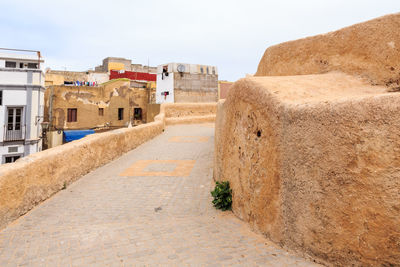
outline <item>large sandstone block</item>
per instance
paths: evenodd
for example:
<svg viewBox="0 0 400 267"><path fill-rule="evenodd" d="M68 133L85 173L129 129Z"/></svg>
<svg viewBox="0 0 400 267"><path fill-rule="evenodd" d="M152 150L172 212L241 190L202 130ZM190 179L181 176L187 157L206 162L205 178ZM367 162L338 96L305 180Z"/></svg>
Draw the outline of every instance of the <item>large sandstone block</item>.
<svg viewBox="0 0 400 267"><path fill-rule="evenodd" d="M288 42L269 47L265 52L259 64L256 76L298 75L325 73L331 71L341 71L348 74L361 76L367 79L371 84L386 85L392 90L400 90L400 13L396 13L347 27L337 31Z"/></svg>
<svg viewBox="0 0 400 267"><path fill-rule="evenodd" d="M219 103L216 125L215 160L214 178L220 180L229 180L233 191L233 210L235 214L274 241L284 246L340 266L347 266L354 264L358 266L397 265L400 259L400 93L386 93L386 87L372 86L366 81L339 73L277 77L256 77L243 79L235 83L224 103Z"/></svg>

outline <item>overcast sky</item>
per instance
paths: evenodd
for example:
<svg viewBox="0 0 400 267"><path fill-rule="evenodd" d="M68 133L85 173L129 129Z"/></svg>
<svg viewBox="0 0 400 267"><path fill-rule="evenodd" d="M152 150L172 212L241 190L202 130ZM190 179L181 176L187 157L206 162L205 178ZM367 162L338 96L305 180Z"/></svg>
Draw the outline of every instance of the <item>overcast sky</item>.
<svg viewBox="0 0 400 267"><path fill-rule="evenodd" d="M113 56L129 58L134 63L145 64L149 61L151 66L171 62L178 62L213 65L218 66L220 79L233 81L255 72L259 61L267 47L279 43L330 31L387 14L400 12L400 0L241 0L203 0L199 1L163 0L107 0L33 0L0 0L1 11L0 22L0 47L40 50L45 58L47 67L54 69L64 69L77 71L86 70L100 64L103 58Z"/></svg>

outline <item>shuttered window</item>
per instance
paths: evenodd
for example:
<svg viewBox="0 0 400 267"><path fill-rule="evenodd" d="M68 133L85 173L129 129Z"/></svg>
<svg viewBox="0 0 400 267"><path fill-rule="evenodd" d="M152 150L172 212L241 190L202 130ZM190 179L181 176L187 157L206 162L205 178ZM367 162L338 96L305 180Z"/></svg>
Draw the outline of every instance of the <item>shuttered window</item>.
<svg viewBox="0 0 400 267"><path fill-rule="evenodd" d="M77 120L77 109L75 108L70 108L72 109L68 109L68 111L67 122L76 122Z"/></svg>

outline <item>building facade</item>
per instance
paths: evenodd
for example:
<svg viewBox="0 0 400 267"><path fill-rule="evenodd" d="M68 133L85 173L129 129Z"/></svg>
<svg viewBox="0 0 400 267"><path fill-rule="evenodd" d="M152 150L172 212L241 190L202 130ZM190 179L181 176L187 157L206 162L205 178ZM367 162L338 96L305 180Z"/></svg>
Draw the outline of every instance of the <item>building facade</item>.
<svg viewBox="0 0 400 267"><path fill-rule="evenodd" d="M60 85L72 85L78 82L82 84L84 83L97 84L101 84L105 82L109 81L109 74L106 72L97 72L90 70L82 72L73 71L69 71L55 70L47 69L45 75L45 86Z"/></svg>
<svg viewBox="0 0 400 267"><path fill-rule="evenodd" d="M193 64L175 63L170 63L157 66L156 104L167 103L192 102L196 103L199 102L216 102L218 99L218 74L217 67L213 66Z"/></svg>
<svg viewBox="0 0 400 267"><path fill-rule="evenodd" d="M123 58L115 57L108 57L104 59L102 65L96 66L95 69L96 72L110 72L111 70L120 71L129 71L136 72L149 73L156 74L157 70L157 68L155 67L145 66L141 64L132 64L132 60Z"/></svg>
<svg viewBox="0 0 400 267"><path fill-rule="evenodd" d="M110 80L117 79L125 78L136 81L151 82L156 82L156 74L154 74L143 72L123 71L120 70L120 71L111 70L110 73Z"/></svg>
<svg viewBox="0 0 400 267"><path fill-rule="evenodd" d="M33 51L6 49L0 49L0 56L0 142L1 144L0 149L1 163L11 163L22 157L42 150L41 125L43 121L44 99L44 83L45 79L43 70L41 68L44 61L41 57L39 51Z"/></svg>
<svg viewBox="0 0 400 267"><path fill-rule="evenodd" d="M54 70L48 69L46 71L45 86L72 85L82 84L99 85L113 79L127 78L132 80L149 81L156 81L156 74L157 68L155 67L144 66L140 64L132 64L131 60L123 58L108 57L103 60L103 64L95 67L95 70L79 71Z"/></svg>
<svg viewBox="0 0 400 267"><path fill-rule="evenodd" d="M147 118L147 107L151 100L152 84L145 82L132 81L128 79L112 80L99 86L68 86L64 85L47 87L45 95L45 121L49 123L48 130L46 133L47 138L46 149L63 143L63 132L66 130L83 130L92 129L96 131L105 131L125 127L138 125L146 122Z"/></svg>
<svg viewBox="0 0 400 267"><path fill-rule="evenodd" d="M146 87L146 83L141 86L137 86L137 81L131 88L131 80L114 80L100 86L52 86L47 89L45 96L46 107L45 110L45 120L49 122L49 130L76 130L102 128L109 126L113 128L119 128L128 126L130 122L133 125L145 122L146 114L146 106L149 102L149 91Z"/></svg>

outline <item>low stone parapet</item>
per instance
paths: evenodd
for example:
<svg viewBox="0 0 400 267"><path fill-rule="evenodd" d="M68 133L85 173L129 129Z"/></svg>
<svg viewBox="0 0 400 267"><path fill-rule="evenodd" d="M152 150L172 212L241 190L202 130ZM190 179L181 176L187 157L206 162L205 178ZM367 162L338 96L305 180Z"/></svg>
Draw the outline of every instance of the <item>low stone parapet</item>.
<svg viewBox="0 0 400 267"><path fill-rule="evenodd" d="M113 160L163 132L166 124L211 122L215 117L216 103L213 104L176 104L176 109L174 104L162 105L160 114L156 116L154 122L130 128L124 128L108 132L89 135L84 138L22 158L11 164L0 165L0 229L27 212L35 206L63 188L89 172ZM191 113L195 116L187 116Z"/></svg>

